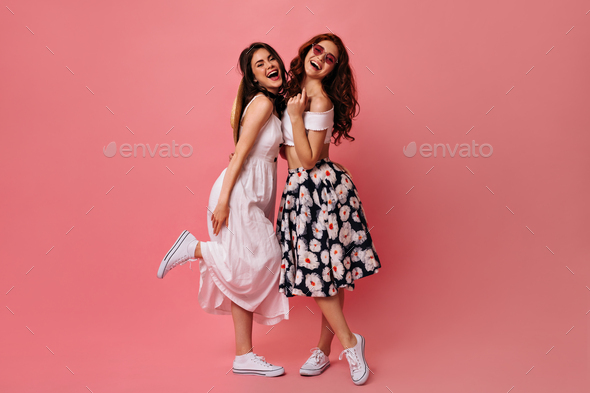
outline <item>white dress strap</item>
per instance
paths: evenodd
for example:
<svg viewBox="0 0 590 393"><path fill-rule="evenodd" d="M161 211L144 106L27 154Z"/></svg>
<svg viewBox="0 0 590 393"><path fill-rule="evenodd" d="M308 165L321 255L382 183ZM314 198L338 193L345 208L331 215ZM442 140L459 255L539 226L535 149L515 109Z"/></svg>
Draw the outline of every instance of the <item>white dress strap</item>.
<svg viewBox="0 0 590 393"><path fill-rule="evenodd" d="M262 95L255 95L246 106L243 111L242 114L241 120L244 116L249 106L251 105L255 98L259 97L260 96Z"/></svg>
<svg viewBox="0 0 590 393"><path fill-rule="evenodd" d="M238 139L241 132L242 124L241 124L245 114L249 106L251 105L255 98L256 98L260 95L255 95L246 106L243 111L240 120L238 130Z"/></svg>

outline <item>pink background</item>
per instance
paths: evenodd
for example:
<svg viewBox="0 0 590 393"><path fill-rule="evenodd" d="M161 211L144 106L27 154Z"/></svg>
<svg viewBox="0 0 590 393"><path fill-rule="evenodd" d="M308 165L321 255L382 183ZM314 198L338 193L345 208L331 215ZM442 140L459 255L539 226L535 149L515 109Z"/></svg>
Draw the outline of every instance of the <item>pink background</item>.
<svg viewBox="0 0 590 393"><path fill-rule="evenodd" d="M104 1L100 2L7 0L0 11L1 239L0 297L0 392L168 392L303 391L354 391L346 362L337 360L341 344L333 343L332 366L321 377L301 378L297 371L317 341L320 311L311 299L292 299L291 319L270 328L255 324L255 350L288 372L275 380L226 374L234 357L232 318L206 315L197 304L199 278L197 264L181 266L162 281L155 277L160 260L183 228L206 238L205 209L211 185L226 165L233 146L228 116L239 79L234 67L240 51L254 40L269 42L288 64L302 41L330 29L345 40L356 73L362 112L352 130L358 140L332 149L332 158L345 164L352 172L362 198L383 267L378 275L360 281L345 306L351 328L367 337L367 359L373 372L364 392L587 392L589 388L590 319L589 134L590 4L586 1L415 2L362 1L284 2ZM468 143L473 140L495 147L490 158L405 158L401 149L409 143ZM170 143L191 143L191 158L106 158L101 151L108 143ZM279 162L279 191L286 176L285 162Z"/></svg>

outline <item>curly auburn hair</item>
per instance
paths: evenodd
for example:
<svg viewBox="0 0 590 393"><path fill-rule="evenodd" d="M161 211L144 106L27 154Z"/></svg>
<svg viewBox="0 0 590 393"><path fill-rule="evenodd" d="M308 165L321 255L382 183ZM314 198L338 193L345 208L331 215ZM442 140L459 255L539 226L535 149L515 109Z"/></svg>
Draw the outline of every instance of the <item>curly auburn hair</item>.
<svg viewBox="0 0 590 393"><path fill-rule="evenodd" d="M260 92L273 100L274 106L280 117L286 106L284 99L284 92L286 88L286 70L283 61L274 48L265 43L259 42L255 42L242 50L238 62L239 71L243 76L242 80L243 84L243 98L241 108L238 119L240 119L246 105L254 96ZM279 71L283 82L277 94L275 95L267 90L257 82L253 81L255 80L251 64L254 53L260 49L266 49L277 61L279 65Z"/></svg>
<svg viewBox="0 0 590 393"><path fill-rule="evenodd" d="M349 64L349 57L345 46L340 38L336 35L327 33L316 35L302 45L298 51L298 55L290 62L289 79L287 85L287 97L290 98L302 92L302 85L305 75L305 59L313 44L326 40L333 42L337 46L339 55L335 67L321 82L324 91L334 106L334 128L333 132L334 144L339 145L343 137L351 141L356 139L349 135L353 118L357 116L360 110L357 98L355 79L351 68Z"/></svg>

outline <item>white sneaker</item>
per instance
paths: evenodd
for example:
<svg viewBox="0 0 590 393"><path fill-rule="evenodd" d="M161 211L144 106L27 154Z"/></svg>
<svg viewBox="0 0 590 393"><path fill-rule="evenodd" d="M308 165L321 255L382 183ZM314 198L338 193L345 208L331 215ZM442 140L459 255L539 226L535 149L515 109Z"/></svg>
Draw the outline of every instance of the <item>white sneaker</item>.
<svg viewBox="0 0 590 393"><path fill-rule="evenodd" d="M348 362L353 382L357 385L361 385L365 383L369 376L369 369L364 355L365 345L364 337L358 334L353 333L357 339L357 344L352 348L347 348L339 355L340 361L345 353Z"/></svg>
<svg viewBox="0 0 590 393"><path fill-rule="evenodd" d="M185 230L181 234L170 250L168 252L161 263L156 276L161 279L172 269L178 265L182 265L191 259L195 259L194 254L190 255L188 251L188 245L196 239L191 233Z"/></svg>
<svg viewBox="0 0 590 393"><path fill-rule="evenodd" d="M300 369L300 375L305 376L314 376L319 375L325 371L330 365L329 359L321 349L316 347L316 348L311 349L312 354L303 365Z"/></svg>
<svg viewBox="0 0 590 393"><path fill-rule="evenodd" d="M252 352L250 352L245 355L237 356L233 363L233 373L245 375L256 375L270 377L275 377L284 374L284 368L267 363L264 357L256 355Z"/></svg>

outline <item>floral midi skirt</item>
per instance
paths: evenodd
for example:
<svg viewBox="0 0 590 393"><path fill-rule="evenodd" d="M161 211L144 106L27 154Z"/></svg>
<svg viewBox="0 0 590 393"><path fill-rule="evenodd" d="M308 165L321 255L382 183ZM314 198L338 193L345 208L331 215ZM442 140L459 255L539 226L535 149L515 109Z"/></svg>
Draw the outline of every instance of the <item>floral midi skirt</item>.
<svg viewBox="0 0 590 393"><path fill-rule="evenodd" d="M317 162L314 168L307 170L303 168L290 169L279 208L276 230L277 236L282 249L282 260L280 273L279 290L289 297L296 295L316 297L335 296L339 288L354 289L355 280L377 273L381 265L370 235L362 205L356 189L350 177L331 162L328 157Z"/></svg>

